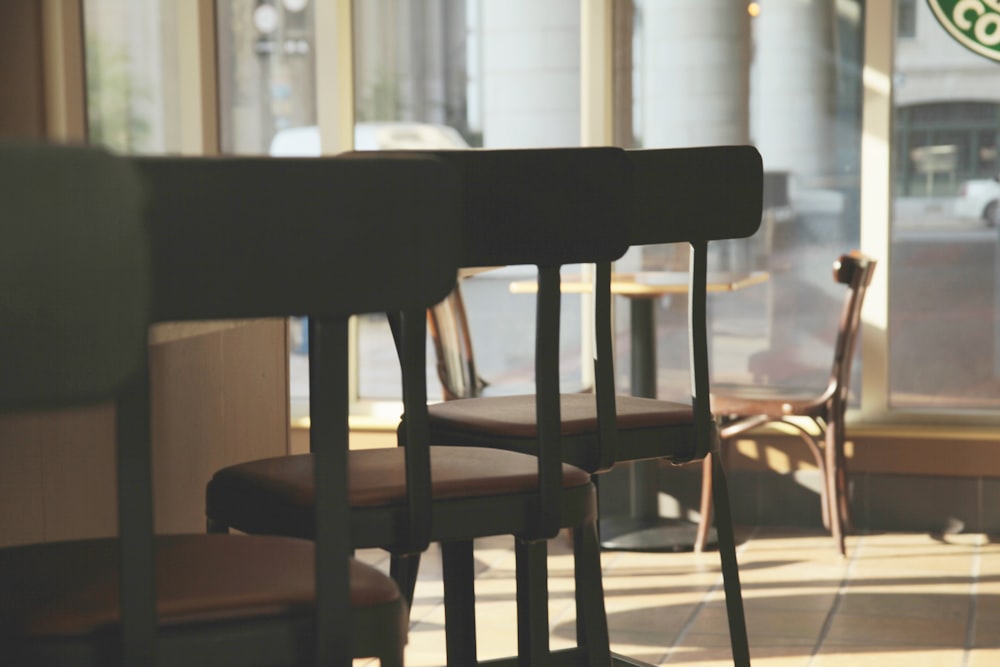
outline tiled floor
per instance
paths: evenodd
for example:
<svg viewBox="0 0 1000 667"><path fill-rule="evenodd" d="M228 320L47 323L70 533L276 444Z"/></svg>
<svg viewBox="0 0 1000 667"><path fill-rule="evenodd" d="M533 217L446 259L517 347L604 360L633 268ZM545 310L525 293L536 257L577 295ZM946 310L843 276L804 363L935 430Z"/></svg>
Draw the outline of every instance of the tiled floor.
<svg viewBox="0 0 1000 667"><path fill-rule="evenodd" d="M847 559L839 558L828 535L810 531L764 528L743 534L739 558L754 666L890 666L977 667L1000 664L1000 545L981 535L880 534L849 537ZM689 664L701 667L731 664L717 553L652 554L604 552L604 586L613 650L655 664ZM477 544L478 636L480 659L511 654L515 645L514 556L508 539L490 539ZM443 614L439 563L433 548L423 561L412 617L407 666L444 665ZM561 538L550 543L550 619L553 647L568 645L573 638L572 557ZM364 552L363 557L371 562L386 562L379 552Z"/></svg>

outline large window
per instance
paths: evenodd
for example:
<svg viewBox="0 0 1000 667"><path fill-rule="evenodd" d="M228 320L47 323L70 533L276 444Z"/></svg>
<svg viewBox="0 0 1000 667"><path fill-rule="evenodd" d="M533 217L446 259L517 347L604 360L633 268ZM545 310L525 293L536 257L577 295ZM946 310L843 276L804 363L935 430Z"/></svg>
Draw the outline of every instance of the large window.
<svg viewBox="0 0 1000 667"><path fill-rule="evenodd" d="M889 286L889 336L890 406L896 409L994 409L1000 406L1000 347L997 290L998 282L996 210L1000 192L997 136L1000 131L1000 69L997 64L967 50L945 33L925 3L918 3L915 34L897 41L894 78L893 197Z"/></svg>
<svg viewBox="0 0 1000 667"><path fill-rule="evenodd" d="M710 298L713 379L789 384L827 374L840 292L829 276L833 258L864 243L880 262L869 303L867 338L864 380L856 373L851 392L874 419L894 411L991 411L1000 401L998 266L1000 69L954 42L922 2L865 3L860 0L779 0L734 4L724 0L683 3L608 0L606 16L580 0L323 0L218 0L211 6L155 0L84 0L88 126L91 139L128 153L219 152L255 154L320 154L320 133L329 132L331 100L353 113L357 148L563 146L596 141L640 148L752 142L764 155L766 209L760 234L751 239L713 245L712 269L768 272L766 283ZM530 380L531 348L520 344L532 324L533 297L510 293L510 282L530 275L520 268L467 278L462 284L481 375L497 384ZM400 395L385 321L372 316L358 321L358 397L394 401ZM687 396L684 299L664 299L658 307L661 394ZM882 135L861 122L875 92L891 101L890 170L862 166L860 144ZM567 388L585 384L586 304L567 296L564 377ZM684 247L659 247L630 253L618 266L622 270L684 268ZM291 322L293 395L304 399L307 339L302 321ZM354 86L331 69L330 45L348 43ZM609 97L613 100L613 129L601 139L585 126ZM194 54L193 12L214 30L210 48ZM581 96L611 66L613 77L606 96ZM894 53L892 71L873 69L873 45ZM885 212L862 205L864 192L891 195ZM606 62L588 38L613 35ZM621 303L619 341L627 345L627 309ZM619 386L628 387L628 359L621 358ZM865 29L880 33L863 54Z"/></svg>
<svg viewBox="0 0 1000 667"><path fill-rule="evenodd" d="M751 239L711 244L710 270L740 273L765 270L768 281L731 293L711 295L711 362L714 380L776 384L823 384L829 374L841 292L830 278L833 259L859 244L859 214L862 9L859 1L771 0L737 12L730 3L719 3L716 12L679 11L675 4L648 0L635 0L628 9L617 6L615 36L631 45L616 44L616 136L627 147L649 148L752 143L761 151L766 172L765 213L760 232ZM689 395L686 348L686 299L665 296L658 312L659 395L681 398ZM618 266L631 270L686 269L688 248L684 245L632 250ZM627 358L617 368L627 371Z"/></svg>
<svg viewBox="0 0 1000 667"><path fill-rule="evenodd" d="M89 140L120 152L137 153L160 153L177 151L180 145L179 104L179 74L177 44L177 18L175 4L167 0L85 0L84 5L86 97Z"/></svg>

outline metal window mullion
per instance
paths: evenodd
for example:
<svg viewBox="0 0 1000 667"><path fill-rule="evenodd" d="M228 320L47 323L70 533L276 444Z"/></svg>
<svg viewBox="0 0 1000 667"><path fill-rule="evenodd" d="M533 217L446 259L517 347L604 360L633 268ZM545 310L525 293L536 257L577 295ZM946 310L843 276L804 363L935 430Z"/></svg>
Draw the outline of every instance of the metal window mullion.
<svg viewBox="0 0 1000 667"><path fill-rule="evenodd" d="M178 88L181 92L179 103L180 127L180 153L186 155L215 155L219 153L219 108L217 38L215 2L179 2L175 4L177 27L175 36L178 61Z"/></svg>

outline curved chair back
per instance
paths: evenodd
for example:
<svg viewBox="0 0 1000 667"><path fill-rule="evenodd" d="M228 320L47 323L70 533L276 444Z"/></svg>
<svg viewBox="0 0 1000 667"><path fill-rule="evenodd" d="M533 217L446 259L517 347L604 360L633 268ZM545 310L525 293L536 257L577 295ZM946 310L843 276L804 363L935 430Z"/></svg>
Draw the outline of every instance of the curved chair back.
<svg viewBox="0 0 1000 667"><path fill-rule="evenodd" d="M478 397L487 384L477 373L473 345L460 282L452 292L443 300L427 311L427 316L429 329L436 356L436 370L445 400Z"/></svg>
<svg viewBox="0 0 1000 667"><path fill-rule="evenodd" d="M119 501L120 589L123 664L142 664L151 656L155 621L152 545L152 502L149 467L149 411L145 364L149 310L149 264L147 232L142 219L142 187L137 173L126 161L98 149L9 144L0 146L0 365L0 411L60 407L116 400L117 472Z"/></svg>
<svg viewBox="0 0 1000 667"><path fill-rule="evenodd" d="M836 281L847 286L847 290L839 319L837 337L834 349L834 358L830 381L836 400L846 402L849 393L851 368L860 326L861 311L868 287L871 282L877 261L873 258L856 251L839 256L833 266L833 276Z"/></svg>

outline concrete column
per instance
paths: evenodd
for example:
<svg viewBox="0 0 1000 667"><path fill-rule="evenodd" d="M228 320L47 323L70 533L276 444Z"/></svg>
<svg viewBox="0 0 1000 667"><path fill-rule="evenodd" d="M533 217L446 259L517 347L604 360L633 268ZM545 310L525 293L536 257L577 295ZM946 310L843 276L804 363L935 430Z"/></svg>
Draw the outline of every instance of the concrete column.
<svg viewBox="0 0 1000 667"><path fill-rule="evenodd" d="M636 18L641 44L636 65L642 73L639 94L642 113L640 133L643 147L650 148L747 143L749 139L749 98L750 22L744 2L729 0L675 0L671 2L648 0L641 4Z"/></svg>
<svg viewBox="0 0 1000 667"><path fill-rule="evenodd" d="M491 148L562 146L578 145L580 141L580 0L480 0L482 72L481 91L484 146Z"/></svg>
<svg viewBox="0 0 1000 667"><path fill-rule="evenodd" d="M752 135L763 156L765 169L792 172L803 185L833 170L835 160L833 123L835 119L835 61L832 45L834 4L828 0L768 0L762 7L760 15L753 20L754 58L752 112Z"/></svg>

